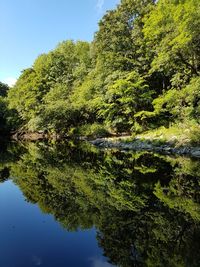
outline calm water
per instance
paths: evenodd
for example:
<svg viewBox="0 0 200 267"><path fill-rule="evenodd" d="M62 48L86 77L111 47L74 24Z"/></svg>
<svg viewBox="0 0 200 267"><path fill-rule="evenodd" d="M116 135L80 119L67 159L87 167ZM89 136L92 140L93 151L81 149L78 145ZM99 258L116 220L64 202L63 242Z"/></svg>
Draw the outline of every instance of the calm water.
<svg viewBox="0 0 200 267"><path fill-rule="evenodd" d="M55 267L110 267L114 266L127 267L137 266L146 267L187 267L200 266L200 161L188 158L166 156L144 152L137 153L113 151L101 151L84 143L77 145L71 142L69 143L50 144L44 143L10 144L6 147L1 147L0 160L0 267L30 267L34 266Z"/></svg>

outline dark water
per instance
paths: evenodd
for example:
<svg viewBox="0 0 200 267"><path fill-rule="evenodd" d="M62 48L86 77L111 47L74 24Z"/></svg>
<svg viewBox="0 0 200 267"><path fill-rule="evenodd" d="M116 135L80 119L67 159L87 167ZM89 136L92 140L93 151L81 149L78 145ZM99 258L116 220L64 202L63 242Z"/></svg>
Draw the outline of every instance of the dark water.
<svg viewBox="0 0 200 267"><path fill-rule="evenodd" d="M149 267L187 267L200 266L200 161L188 158L164 156L147 152L137 152L101 151L84 143L77 145L70 143L49 144L45 143L10 144L6 147L1 147L0 158L0 267L30 267L34 266L55 267L109 267L113 266L128 267L134 266Z"/></svg>

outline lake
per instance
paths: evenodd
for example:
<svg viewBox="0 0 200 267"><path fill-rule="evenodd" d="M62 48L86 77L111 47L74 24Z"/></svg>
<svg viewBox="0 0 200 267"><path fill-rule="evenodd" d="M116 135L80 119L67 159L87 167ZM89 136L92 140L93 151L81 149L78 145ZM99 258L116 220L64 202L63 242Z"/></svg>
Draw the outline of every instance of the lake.
<svg viewBox="0 0 200 267"><path fill-rule="evenodd" d="M112 150L101 150L84 142L78 144L72 141L56 143L40 142L1 144L0 156L0 267L30 267L34 266L55 267L111 267L115 266L124 267L193 267L200 266L200 160L184 157L157 154L149 152L136 152Z"/></svg>

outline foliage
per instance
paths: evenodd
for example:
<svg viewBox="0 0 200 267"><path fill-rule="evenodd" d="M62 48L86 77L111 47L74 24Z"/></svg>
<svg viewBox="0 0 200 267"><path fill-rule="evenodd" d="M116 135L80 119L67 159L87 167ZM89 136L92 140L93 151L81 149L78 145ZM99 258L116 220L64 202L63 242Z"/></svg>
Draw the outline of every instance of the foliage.
<svg viewBox="0 0 200 267"><path fill-rule="evenodd" d="M198 0L184 0L180 1L170 0L122 0L115 10L108 11L99 22L99 28L95 35L92 43L80 41L75 42L70 40L62 42L53 50L46 54L40 55L35 61L32 67L23 71L15 86L9 89L4 85L0 84L3 96L7 96L8 105L14 115L11 124L13 128L17 128L13 123L16 119L16 126L21 121L21 127L29 131L45 130L49 132L54 132L65 135L74 129L84 129L85 125L105 125L117 132L138 133L163 126L168 127L172 124L184 123L192 120L198 129L200 114L200 81L199 77L200 71L200 50L199 46L200 40L200 4Z"/></svg>
<svg viewBox="0 0 200 267"><path fill-rule="evenodd" d="M152 65L153 70L156 69L162 69L168 73L172 73L175 71L182 72L186 75L199 75L199 38L200 34L198 26L200 22L200 4L198 0L185 0L181 1L167 0L159 0L154 10L149 14L148 14L144 20L145 24L144 31L145 37L147 38L149 45L153 48L155 55Z"/></svg>
<svg viewBox="0 0 200 267"><path fill-rule="evenodd" d="M8 85L1 82L0 83L0 96L2 97L6 97L7 95L8 89L9 91L9 86Z"/></svg>
<svg viewBox="0 0 200 267"><path fill-rule="evenodd" d="M140 77L137 73L133 72L126 74L123 78L119 79L111 85L109 86L105 96L105 100L104 108L99 111L100 115L104 117L107 123L118 131L121 132L129 130L134 124L134 117L135 113L136 113L144 108L148 108L151 104L151 97L152 93L149 89L147 84L146 84L144 79Z"/></svg>
<svg viewBox="0 0 200 267"><path fill-rule="evenodd" d="M5 99L4 100L1 96L0 98L0 127L1 131L4 131L5 130L6 122L6 116L7 108L6 104Z"/></svg>
<svg viewBox="0 0 200 267"><path fill-rule="evenodd" d="M86 229L95 227L97 231L97 240L111 264L124 267L135 266L169 266L174 267L181 266L198 266L200 262L199 251L200 225L199 162L188 158L163 156L145 152L138 153L113 151L99 151L83 143L79 145L71 142L67 143L62 142L52 145L40 142L41 143L29 143L20 147L12 147L13 153L9 147L8 156L2 153L1 158L0 181L5 181L9 175L22 191L27 201L37 204L43 212L52 214L57 221L68 231L75 231L79 229Z"/></svg>
<svg viewBox="0 0 200 267"><path fill-rule="evenodd" d="M103 137L108 137L110 133L109 132L109 128L103 125L104 124L95 123L93 124L86 124L76 129L75 133L81 136L96 138Z"/></svg>
<svg viewBox="0 0 200 267"><path fill-rule="evenodd" d="M9 90L9 88L7 85L0 82L0 138L4 137L5 140L5 138L11 130L15 129L20 126L20 121L17 112L14 110L10 110L8 107L8 103L9 105L7 98L7 94Z"/></svg>

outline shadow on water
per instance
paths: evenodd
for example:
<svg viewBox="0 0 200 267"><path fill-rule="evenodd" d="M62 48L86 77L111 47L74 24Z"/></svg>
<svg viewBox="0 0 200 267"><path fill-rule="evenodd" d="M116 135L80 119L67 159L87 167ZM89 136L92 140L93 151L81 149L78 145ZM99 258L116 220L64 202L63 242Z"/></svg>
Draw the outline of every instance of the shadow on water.
<svg viewBox="0 0 200 267"><path fill-rule="evenodd" d="M116 150L101 151L85 143L77 144L70 142L66 143L50 144L46 143L10 144L5 152L1 151L0 170L0 182L4 182L10 177L23 193L27 201L37 204L44 213L52 214L56 220L68 231L75 231L79 229L89 229L93 227L97 228L97 237L98 243L111 264L124 267L137 266L165 266L169 267L200 266L200 161L187 158L164 156L147 152L134 153L130 152L123 153Z"/></svg>

